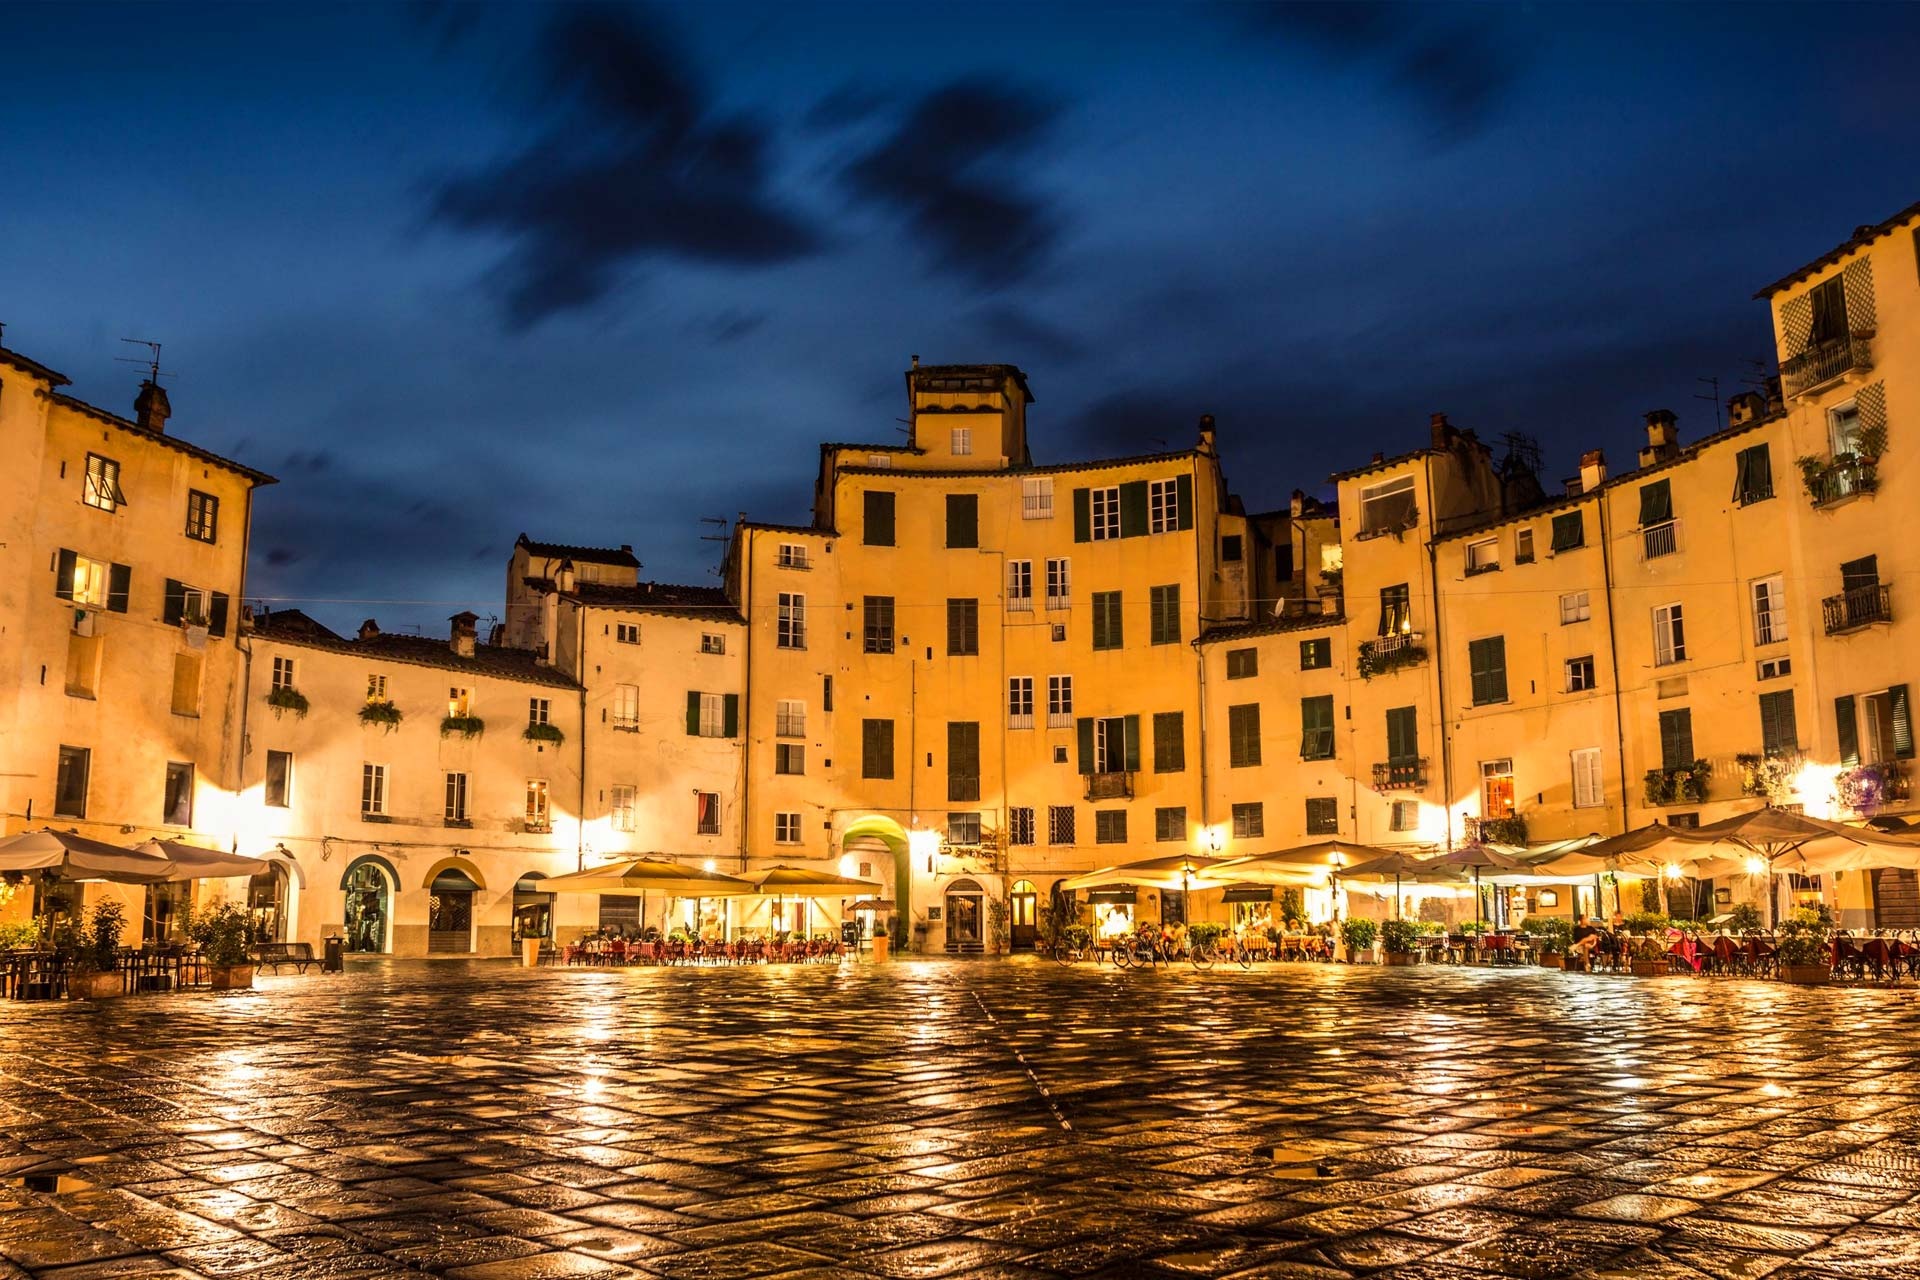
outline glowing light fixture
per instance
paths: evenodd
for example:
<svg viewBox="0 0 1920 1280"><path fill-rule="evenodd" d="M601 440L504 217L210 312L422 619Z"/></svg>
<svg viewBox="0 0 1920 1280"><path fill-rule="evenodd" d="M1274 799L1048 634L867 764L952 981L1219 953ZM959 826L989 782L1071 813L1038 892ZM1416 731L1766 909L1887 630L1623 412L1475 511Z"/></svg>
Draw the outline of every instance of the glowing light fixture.
<svg viewBox="0 0 1920 1280"><path fill-rule="evenodd" d="M1765 874L1766 866L1764 860L1757 856L1749 856L1745 861L1745 870L1747 875L1756 877Z"/></svg>
<svg viewBox="0 0 1920 1280"><path fill-rule="evenodd" d="M1676 863L1669 862L1663 869L1664 877L1671 881L1677 881L1682 878L1683 874L1682 868Z"/></svg>
<svg viewBox="0 0 1920 1280"><path fill-rule="evenodd" d="M717 871L717 860L710 858L705 860L704 865L704 870L710 873Z"/></svg>
<svg viewBox="0 0 1920 1280"><path fill-rule="evenodd" d="M928 875L935 874L938 869L938 858L941 842L941 836L937 831L918 829L908 832L908 841L910 853L916 860L923 859Z"/></svg>

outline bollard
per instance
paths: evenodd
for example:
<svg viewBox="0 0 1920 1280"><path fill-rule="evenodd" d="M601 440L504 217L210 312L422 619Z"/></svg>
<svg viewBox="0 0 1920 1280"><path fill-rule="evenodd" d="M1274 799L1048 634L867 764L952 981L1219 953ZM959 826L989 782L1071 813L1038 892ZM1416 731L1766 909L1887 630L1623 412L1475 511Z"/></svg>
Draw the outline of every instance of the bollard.
<svg viewBox="0 0 1920 1280"><path fill-rule="evenodd" d="M344 971L344 936L335 935L324 938L324 953L322 967L322 973L340 973Z"/></svg>

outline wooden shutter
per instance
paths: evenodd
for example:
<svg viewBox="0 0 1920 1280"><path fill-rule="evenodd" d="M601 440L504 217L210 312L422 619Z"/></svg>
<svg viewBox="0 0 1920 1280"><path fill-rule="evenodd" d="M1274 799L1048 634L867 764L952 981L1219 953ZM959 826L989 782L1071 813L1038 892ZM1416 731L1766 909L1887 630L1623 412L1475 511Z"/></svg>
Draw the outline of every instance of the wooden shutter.
<svg viewBox="0 0 1920 1280"><path fill-rule="evenodd" d="M1583 514L1578 510L1557 515L1552 520L1552 550L1558 552L1578 548L1584 544Z"/></svg>
<svg viewBox="0 0 1920 1280"><path fill-rule="evenodd" d="M1663 769L1683 768L1691 764L1694 759L1690 709L1680 709L1661 712L1659 718Z"/></svg>
<svg viewBox="0 0 1920 1280"><path fill-rule="evenodd" d="M701 705L702 695L699 691L689 691L687 695L687 715L686 719L688 735L697 736L700 731Z"/></svg>
<svg viewBox="0 0 1920 1280"><path fill-rule="evenodd" d="M1915 754L1914 736L1911 724L1908 686L1902 684L1893 686L1889 689L1894 755L1900 759L1913 758Z"/></svg>
<svg viewBox="0 0 1920 1280"><path fill-rule="evenodd" d="M1129 772L1137 772L1140 768L1140 717L1136 714L1124 716L1124 767Z"/></svg>
<svg viewBox="0 0 1920 1280"><path fill-rule="evenodd" d="M1073 508L1074 542L1088 542L1091 538L1091 509L1089 489L1083 487L1072 490Z"/></svg>
<svg viewBox="0 0 1920 1280"><path fill-rule="evenodd" d="M1504 636L1470 641L1469 649L1472 696L1474 704L1479 705L1504 701L1507 695L1504 661Z"/></svg>
<svg viewBox="0 0 1920 1280"><path fill-rule="evenodd" d="M864 498L864 516L863 541L864 545L889 546L895 545L895 494L890 491L867 491Z"/></svg>
<svg viewBox="0 0 1920 1280"><path fill-rule="evenodd" d="M113 563L110 567L107 607L109 611L126 614L129 607L131 566ZM221 601L225 601L225 596L218 596ZM68 581L72 577L69 570Z"/></svg>
<svg viewBox="0 0 1920 1280"><path fill-rule="evenodd" d="M947 519L946 546L950 549L978 548L978 500L976 495L950 494L946 496Z"/></svg>
<svg viewBox="0 0 1920 1280"><path fill-rule="evenodd" d="M209 634L214 637L224 637L227 630L230 599L226 593L212 592L209 599ZM120 611L125 612L124 603Z"/></svg>
<svg viewBox="0 0 1920 1280"><path fill-rule="evenodd" d="M163 622L172 625L179 625L184 617L185 590L184 583L168 578L165 582L163 602Z"/></svg>
<svg viewBox="0 0 1920 1280"><path fill-rule="evenodd" d="M1155 713L1153 720L1154 734L1154 771L1159 772L1178 772L1184 770L1184 721L1183 712Z"/></svg>
<svg viewBox="0 0 1920 1280"><path fill-rule="evenodd" d="M1761 718L1763 751L1770 756L1791 754L1797 750L1797 722L1792 690L1761 694L1759 700Z"/></svg>
<svg viewBox="0 0 1920 1280"><path fill-rule="evenodd" d="M739 694L729 693L723 697L723 722L722 735L730 739L738 735L738 714Z"/></svg>
<svg viewBox="0 0 1920 1280"><path fill-rule="evenodd" d="M1418 757L1417 715L1415 707L1390 708L1386 712L1386 723L1389 760L1394 762L1414 760Z"/></svg>
<svg viewBox="0 0 1920 1280"><path fill-rule="evenodd" d="M1190 474L1181 474L1175 479L1177 515L1177 527L1181 530L1190 530L1194 523L1194 504L1193 479Z"/></svg>
<svg viewBox="0 0 1920 1280"><path fill-rule="evenodd" d="M1855 698L1851 696L1842 696L1835 699L1835 713L1840 765L1845 768L1857 767L1860 762L1860 753L1857 727Z"/></svg>
<svg viewBox="0 0 1920 1280"><path fill-rule="evenodd" d="M978 801L980 795L979 732L978 722L948 722L948 771L949 775L948 798L950 802Z"/></svg>
<svg viewBox="0 0 1920 1280"><path fill-rule="evenodd" d="M1079 717L1076 722L1078 755L1078 772L1082 774L1091 774L1094 770L1094 725L1091 717Z"/></svg>
<svg viewBox="0 0 1920 1280"><path fill-rule="evenodd" d="M1640 523L1642 527L1662 524L1672 519L1672 506L1669 480L1664 479L1640 486Z"/></svg>
<svg viewBox="0 0 1920 1280"><path fill-rule="evenodd" d="M76 553L69 549L61 549L58 554L56 574L56 594L60 599L73 600L73 582L77 559Z"/></svg>
<svg viewBox="0 0 1920 1280"><path fill-rule="evenodd" d="M1120 509L1120 536L1124 538L1142 536L1148 534L1149 486L1147 481L1136 481L1119 485Z"/></svg>

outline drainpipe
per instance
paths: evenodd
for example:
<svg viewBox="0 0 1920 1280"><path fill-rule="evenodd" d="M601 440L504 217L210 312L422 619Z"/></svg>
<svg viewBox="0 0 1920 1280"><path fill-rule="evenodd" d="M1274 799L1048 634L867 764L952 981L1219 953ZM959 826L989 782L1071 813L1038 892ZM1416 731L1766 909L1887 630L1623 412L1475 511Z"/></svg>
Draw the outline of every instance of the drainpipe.
<svg viewBox="0 0 1920 1280"><path fill-rule="evenodd" d="M741 749L738 756L740 809L738 817L740 869L745 872L749 860L748 827L750 815L750 789L752 772L750 763L752 688L751 684L753 644L752 640L751 583L753 561L752 550L753 530L747 528L744 532L745 542L741 549L741 566L740 595L743 613L747 620L744 637L742 706L739 727L741 734Z"/></svg>
<svg viewBox="0 0 1920 1280"><path fill-rule="evenodd" d="M1607 504L1603 488L1597 490L1596 502L1601 543L1603 576L1603 596L1606 602L1610 661L1612 674L1616 745L1621 794L1622 833L1630 829L1627 764L1625 751L1622 691L1623 685L1615 627L1613 551L1607 515Z"/></svg>
<svg viewBox="0 0 1920 1280"><path fill-rule="evenodd" d="M1206 618L1204 593L1209 585L1201 545L1200 522L1196 511L1193 547L1196 566L1196 594L1200 596L1195 603L1196 629L1192 645L1196 659L1199 701L1198 706L1197 747L1199 762L1200 820L1203 831L1211 825L1207 759L1207 699L1205 655L1200 646L1200 635ZM1198 506L1201 489L1197 455L1190 460L1194 504ZM1214 530L1218 528L1219 485L1216 477ZM1243 562L1246 558L1246 545L1252 541L1248 534L1243 534ZM1250 589L1248 614L1252 616L1252 595L1256 593Z"/></svg>
<svg viewBox="0 0 1920 1280"><path fill-rule="evenodd" d="M1437 698L1437 725L1441 757L1445 828L1445 849L1450 852L1453 848L1452 816L1453 779L1451 753L1451 735L1448 726L1443 636L1441 632L1437 561L1437 525L1433 496L1432 468L1430 463L1423 470L1425 474L1429 528L1427 543L1430 579L1430 606L1434 611L1430 623Z"/></svg>
<svg viewBox="0 0 1920 1280"><path fill-rule="evenodd" d="M576 659L576 681L580 687L579 698L580 719L579 724L579 804L576 819L576 870L584 870L584 846L585 812L587 801L587 752L588 722L587 693L584 677L584 642L586 614L583 605L576 603L576 613L578 620Z"/></svg>
<svg viewBox="0 0 1920 1280"><path fill-rule="evenodd" d="M243 634L238 613L230 621L233 628L235 645L242 655L243 667L239 729L231 778L233 794L237 797L243 795L244 760L249 753L248 727L249 723L252 655L250 634ZM249 485L243 507L243 517L239 587L237 597L241 611L245 610L254 490L254 486ZM229 839L237 843L237 828Z"/></svg>

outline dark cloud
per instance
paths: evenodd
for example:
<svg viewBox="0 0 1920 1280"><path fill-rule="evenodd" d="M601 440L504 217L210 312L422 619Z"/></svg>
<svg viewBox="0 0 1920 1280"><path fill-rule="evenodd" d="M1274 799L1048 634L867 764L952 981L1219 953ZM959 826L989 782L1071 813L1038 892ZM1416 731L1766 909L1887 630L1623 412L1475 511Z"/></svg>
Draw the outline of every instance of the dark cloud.
<svg viewBox="0 0 1920 1280"><path fill-rule="evenodd" d="M769 312L757 310L728 309L699 323L697 330L715 344L726 344L741 340L762 328L769 319Z"/></svg>
<svg viewBox="0 0 1920 1280"><path fill-rule="evenodd" d="M288 472L318 473L326 470L332 460L330 451L322 450L297 450L287 455L282 468Z"/></svg>
<svg viewBox="0 0 1920 1280"><path fill-rule="evenodd" d="M851 84L842 86L818 99L804 114L803 121L808 128L819 130L833 130L865 122L882 112L896 101L896 95L883 90Z"/></svg>
<svg viewBox="0 0 1920 1280"><path fill-rule="evenodd" d="M1058 115L1058 105L1036 93L983 79L961 79L929 92L907 111L891 133L852 163L842 176L858 197L903 217L932 255L936 267L987 288L1002 287L1039 265L1058 238L1060 217L1042 198L1022 188L1013 175L1028 161Z"/></svg>
<svg viewBox="0 0 1920 1280"><path fill-rule="evenodd" d="M1086 354L1087 344L1070 329L1051 322L1025 306L996 302L980 309L974 316L989 341L998 349L1011 348L1014 354L1013 363L1026 364L1042 362L1056 368L1077 362Z"/></svg>
<svg viewBox="0 0 1920 1280"><path fill-rule="evenodd" d="M593 7L560 9L532 54L540 90L533 104L545 130L532 146L438 185L431 212L441 224L469 232L505 234L513 248L491 281L511 326L519 328L602 300L624 272L643 260L662 258L725 266L766 265L810 254L823 242L818 230L771 192L768 127L747 117L719 115L685 51L645 12Z"/></svg>
<svg viewBox="0 0 1920 1280"><path fill-rule="evenodd" d="M1267 0L1223 7L1232 22L1283 43L1302 42L1347 63L1372 71L1416 103L1440 135L1462 138L1484 130L1520 74L1520 61L1511 42L1482 11L1415 4L1397 0L1346 0L1336 3Z"/></svg>
<svg viewBox="0 0 1920 1280"><path fill-rule="evenodd" d="M285 567L298 563L302 557L297 551L286 547L274 547L267 551L265 558L268 564L275 567Z"/></svg>

